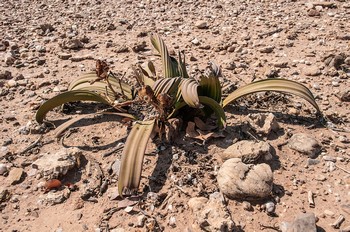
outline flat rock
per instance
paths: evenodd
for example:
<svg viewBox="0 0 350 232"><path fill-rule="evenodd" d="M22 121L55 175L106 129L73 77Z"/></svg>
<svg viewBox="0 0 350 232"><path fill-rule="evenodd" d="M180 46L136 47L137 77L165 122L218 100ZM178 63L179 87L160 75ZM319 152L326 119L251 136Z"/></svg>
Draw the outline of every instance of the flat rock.
<svg viewBox="0 0 350 232"><path fill-rule="evenodd" d="M67 60L72 57L72 55L68 53L60 53L59 52L58 57L63 60Z"/></svg>
<svg viewBox="0 0 350 232"><path fill-rule="evenodd" d="M67 199L68 199L70 195L70 191L68 188L61 191L53 192L51 191L44 195L39 196L39 203L46 205L54 205L62 203Z"/></svg>
<svg viewBox="0 0 350 232"><path fill-rule="evenodd" d="M271 147L267 142L261 141L258 142L254 141L249 141L243 140L245 141L240 141L228 147L224 152L220 154L221 158L225 161L232 158L239 158L241 159L243 163L255 163L260 161L264 161L271 160L272 156L270 152L271 151Z"/></svg>
<svg viewBox="0 0 350 232"><path fill-rule="evenodd" d="M274 50L274 46L267 46L262 48L261 48L258 50L262 53L270 53Z"/></svg>
<svg viewBox="0 0 350 232"><path fill-rule="evenodd" d="M217 179L220 191L227 196L234 199L241 198L265 198L269 196L272 190L273 178L273 174L271 169L269 165L265 164L261 164L253 165L244 164L240 159L236 158L232 158L224 162L219 171L218 172Z"/></svg>
<svg viewBox="0 0 350 232"><path fill-rule="evenodd" d="M49 153L45 153L38 159L32 164L32 168L36 169L47 179L54 179L64 175L77 164L77 162L82 154L82 153L79 149L75 148L71 148L67 149L63 149L53 154Z"/></svg>
<svg viewBox="0 0 350 232"><path fill-rule="evenodd" d="M321 146L319 142L312 136L307 134L301 133L297 133L292 136L288 142L288 146L292 149L304 154L308 155L310 158L314 158L319 154L321 150Z"/></svg>
<svg viewBox="0 0 350 232"><path fill-rule="evenodd" d="M193 229L196 231L204 230L205 231L233 231L235 225L227 211L225 209L223 193L215 192L210 195L208 199L204 197L198 197L192 198L187 202L192 211L195 217L196 223L193 224Z"/></svg>
<svg viewBox="0 0 350 232"><path fill-rule="evenodd" d="M304 68L303 72L305 76L317 76L321 74L321 70L317 67L315 66L312 66Z"/></svg>
<svg viewBox="0 0 350 232"><path fill-rule="evenodd" d="M259 114L249 114L247 118L248 121L250 125L258 134L262 134L266 135L270 134L271 131L275 131L276 133L280 127L278 123L274 114L270 113L263 113Z"/></svg>
<svg viewBox="0 0 350 232"><path fill-rule="evenodd" d="M315 213L304 213L306 214L301 214L297 216L295 220L291 223L286 222L282 222L280 228L282 232L317 232L316 222L316 218L314 214Z"/></svg>
<svg viewBox="0 0 350 232"><path fill-rule="evenodd" d="M25 171L21 168L12 168L9 173L8 177L7 178L8 182L12 185L18 184L22 179L24 172Z"/></svg>

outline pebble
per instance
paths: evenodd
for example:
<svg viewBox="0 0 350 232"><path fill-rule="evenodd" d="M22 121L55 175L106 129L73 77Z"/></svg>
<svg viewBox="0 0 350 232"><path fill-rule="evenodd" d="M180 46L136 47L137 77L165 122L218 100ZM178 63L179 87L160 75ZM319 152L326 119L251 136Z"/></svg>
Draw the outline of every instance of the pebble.
<svg viewBox="0 0 350 232"><path fill-rule="evenodd" d="M147 218L146 217L146 216L142 214L138 216L137 219L137 225L136 223L137 227L143 227Z"/></svg>
<svg viewBox="0 0 350 232"><path fill-rule="evenodd" d="M307 159L307 163L308 167L310 165L316 165L320 163L320 160L316 159L307 158L309 159Z"/></svg>
<svg viewBox="0 0 350 232"><path fill-rule="evenodd" d="M9 87L16 87L18 85L17 81L11 79L11 80L8 81L7 84Z"/></svg>
<svg viewBox="0 0 350 232"><path fill-rule="evenodd" d="M196 38L192 40L191 43L197 46L198 45L200 44L199 40Z"/></svg>
<svg viewBox="0 0 350 232"><path fill-rule="evenodd" d="M0 80L3 79L7 80L12 79L12 73L9 71L5 70L1 70L0 73Z"/></svg>
<svg viewBox="0 0 350 232"><path fill-rule="evenodd" d="M335 213L333 211L326 209L325 211L324 209L324 213L326 216L333 217L334 217Z"/></svg>
<svg viewBox="0 0 350 232"><path fill-rule="evenodd" d="M310 9L308 12L308 16L313 17L315 17L320 16L320 12L315 9Z"/></svg>
<svg viewBox="0 0 350 232"><path fill-rule="evenodd" d="M195 28L196 27L199 29L207 29L208 27L207 22L202 20L201 21L197 21L195 24Z"/></svg>
<svg viewBox="0 0 350 232"><path fill-rule="evenodd" d="M9 173L8 177L7 178L8 182L12 185L18 184L22 179L24 172L25 171L21 168L12 168Z"/></svg>
<svg viewBox="0 0 350 232"><path fill-rule="evenodd" d="M322 182L328 179L323 175L316 175L315 179L318 181L320 181Z"/></svg>
<svg viewBox="0 0 350 232"><path fill-rule="evenodd" d="M262 53L271 53L274 49L276 47L272 46L267 46L265 47L264 47L258 50Z"/></svg>
<svg viewBox="0 0 350 232"><path fill-rule="evenodd" d="M321 74L321 73L320 69L316 66L309 66L305 68L304 69L303 71L304 75L309 76L317 76Z"/></svg>
<svg viewBox="0 0 350 232"><path fill-rule="evenodd" d="M336 162L337 161L336 157L326 156L326 155L321 158L326 161Z"/></svg>
<svg viewBox="0 0 350 232"><path fill-rule="evenodd" d="M244 210L248 211L252 211L253 209L253 208L250 202L246 201L244 201L242 202L243 208Z"/></svg>
<svg viewBox="0 0 350 232"><path fill-rule="evenodd" d="M169 224L168 222L169 226L174 227L176 227L176 218L173 216L172 215L169 219Z"/></svg>
<svg viewBox="0 0 350 232"><path fill-rule="evenodd" d="M8 169L6 164L0 163L0 175L3 175L8 172Z"/></svg>
<svg viewBox="0 0 350 232"><path fill-rule="evenodd" d="M270 201L271 202L267 202L265 205L266 211L268 214L274 214L275 212L275 205L274 203Z"/></svg>

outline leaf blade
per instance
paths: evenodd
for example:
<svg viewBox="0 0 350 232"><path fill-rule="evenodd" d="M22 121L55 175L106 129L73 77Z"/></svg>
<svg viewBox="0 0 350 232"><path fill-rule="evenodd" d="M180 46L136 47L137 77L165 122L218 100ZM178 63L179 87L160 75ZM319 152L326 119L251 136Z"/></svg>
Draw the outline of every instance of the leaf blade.
<svg viewBox="0 0 350 232"><path fill-rule="evenodd" d="M98 94L94 92L85 90L71 90L73 91L68 91L60 94L48 100L42 104L39 108L36 113L36 120L38 123L42 123L45 117L48 112L56 107L61 105L65 103L77 101L93 101L100 102L106 104L111 104L105 98Z"/></svg>
<svg viewBox="0 0 350 232"><path fill-rule="evenodd" d="M133 127L126 141L123 152L120 169L118 181L118 189L119 195L123 195L122 194L124 188L133 189L137 189L139 185L140 181L143 162L144 153L149 139L154 128L155 120L151 120L149 121L137 121Z"/></svg>
<svg viewBox="0 0 350 232"><path fill-rule="evenodd" d="M321 112L319 107L316 102L314 97L310 90L305 86L297 82L289 80L283 79L267 79L263 80L257 81L241 87L236 90L230 94L224 99L222 103L223 107L236 100L239 98L253 93L267 91L273 91L292 94L300 97L304 99L310 103L318 112Z"/></svg>

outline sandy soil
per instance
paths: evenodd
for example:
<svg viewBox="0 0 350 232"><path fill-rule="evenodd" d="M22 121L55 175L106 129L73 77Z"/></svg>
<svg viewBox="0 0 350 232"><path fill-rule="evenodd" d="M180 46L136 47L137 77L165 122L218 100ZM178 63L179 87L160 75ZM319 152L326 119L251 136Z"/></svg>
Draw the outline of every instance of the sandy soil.
<svg viewBox="0 0 350 232"><path fill-rule="evenodd" d="M275 148L275 156L270 162L274 176L274 191L268 199L249 201L227 199L227 206L237 231L278 231L282 221L291 221L301 212L314 212L318 219L317 224L319 231L338 231L330 225L342 214L345 218L340 229L350 225L350 193L349 154L350 104L344 93L350 89L350 42L350 3L346 1L316 2L285 0L261 1L129 1L32 1L28 0L12 1L5 0L0 3L1 20L0 51L0 102L1 140L0 163L5 164L9 171L17 167L22 169L24 173L19 183L11 184L8 174L0 175L0 183L10 194L9 198L1 202L0 231L112 231L145 231L149 230L178 231L196 231L196 220L187 204L190 198L200 196L207 197L218 189L215 175L222 162L218 155L235 140L253 139L242 131L246 116L251 113L273 112L277 118L281 128L277 133L257 137L270 143ZM96 59L105 59L116 73L126 73L126 79L131 80L132 76L130 66L154 58L147 33L156 32L162 36L171 51L185 50L190 72L194 74L206 67L209 61L214 61L222 66L222 84L230 89L267 77L279 77L298 81L308 86L313 93L323 113L329 119L328 128L317 117L311 105L300 98L275 94L258 94L240 101L239 105L227 107L228 126L224 133L225 138L213 139L204 144L189 138L180 138L172 145L162 145L150 143L144 163L140 193L143 197L139 206L129 213L122 209L115 212L108 218L108 210L117 206L118 201L112 199L117 187L117 176L109 174L108 170L115 160L120 159L121 149L104 158L105 153L112 151L118 143L124 142L128 127L113 116L106 116L83 120L62 143L55 140L53 130L47 130L33 149L25 149L40 137L34 116L37 108L42 102L67 89L69 82L88 71L94 70ZM65 147L78 147L89 160L96 160L109 183L107 192L85 201L81 199L83 182L89 179L84 165L73 169L60 179L64 183L74 183L79 189L71 192L64 202L54 205L44 205L40 199L48 194L43 192L39 186L43 179L33 172L32 163L45 152L53 153ZM291 135L298 132L313 135L322 145L322 153L315 159L319 161L316 165L308 165L308 157L289 148L286 143ZM101 105L80 103L64 112L58 109L48 115L47 119L57 126L74 114L92 112ZM264 209L264 204L269 201L276 203L275 215L267 214ZM311 208L308 201L308 191L314 194L315 205ZM145 223L138 224L143 213L147 215ZM145 42L147 46L143 49L135 49ZM323 156L335 158L331 162ZM252 205L252 210L246 210L248 204ZM64 191L68 187L63 187L56 192Z"/></svg>

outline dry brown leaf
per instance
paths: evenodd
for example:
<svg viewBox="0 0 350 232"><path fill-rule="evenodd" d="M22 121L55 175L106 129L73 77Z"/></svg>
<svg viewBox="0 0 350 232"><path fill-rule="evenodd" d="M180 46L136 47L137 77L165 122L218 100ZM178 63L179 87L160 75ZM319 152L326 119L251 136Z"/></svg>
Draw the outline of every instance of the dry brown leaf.
<svg viewBox="0 0 350 232"><path fill-rule="evenodd" d="M199 118L197 117L195 117L194 120L195 124L200 130L205 131L210 131L217 128L217 126L214 126L208 125Z"/></svg>

